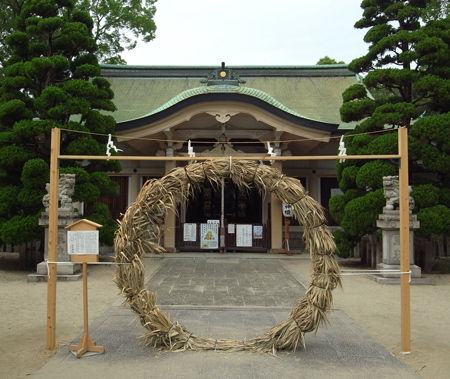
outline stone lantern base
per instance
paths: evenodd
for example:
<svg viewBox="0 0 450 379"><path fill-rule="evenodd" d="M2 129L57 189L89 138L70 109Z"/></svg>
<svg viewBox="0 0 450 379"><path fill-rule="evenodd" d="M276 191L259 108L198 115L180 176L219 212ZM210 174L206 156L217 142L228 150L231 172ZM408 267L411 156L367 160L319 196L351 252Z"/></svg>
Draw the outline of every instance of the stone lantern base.
<svg viewBox="0 0 450 379"><path fill-rule="evenodd" d="M57 280L77 280L82 277L81 270L81 264L71 262L70 257L67 251L67 231L65 227L72 224L80 219L78 212L59 210L58 213L58 235L57 258ZM30 281L46 281L48 278L48 268L47 264L48 254L47 248L48 244L48 224L49 226L48 212L43 212L38 224L45 227L45 244L44 261L38 264L36 273L28 275L27 280Z"/></svg>
<svg viewBox="0 0 450 379"><path fill-rule="evenodd" d="M382 231L382 240L383 252L382 263L377 264L377 270L393 270L400 271L400 218L398 210L391 210L384 208L377 221L377 225ZM420 267L414 264L414 251L413 230L419 228L419 222L416 216L410 213L410 258L411 284L431 284L430 279L422 277ZM400 278L401 274L397 273L382 272L370 276L370 278L380 283L389 284L396 284L400 283Z"/></svg>

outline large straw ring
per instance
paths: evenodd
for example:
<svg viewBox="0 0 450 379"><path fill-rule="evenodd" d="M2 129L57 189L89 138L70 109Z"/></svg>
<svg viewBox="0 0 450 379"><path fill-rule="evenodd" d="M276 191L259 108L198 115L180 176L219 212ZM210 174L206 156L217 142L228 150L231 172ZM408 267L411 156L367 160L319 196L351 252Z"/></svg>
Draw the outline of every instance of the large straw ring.
<svg viewBox="0 0 450 379"><path fill-rule="evenodd" d="M128 208L119 227L115 240L116 262L132 264L118 265L115 280L130 307L139 317L141 323L147 330L143 337L144 344L170 351L193 350L237 351L251 351L275 353L279 350L295 350L304 343L304 333L317 330L321 322L326 321L326 313L332 306L332 290L341 284L339 267L334 257L335 244L331 234L326 225L322 207L308 195L299 180L284 175L277 169L251 161L243 160L233 161L231 165L228 159L217 159L173 169L162 178L147 181L134 203ZM156 304L156 295L144 287L144 269L141 258L145 253L164 253L164 248L159 244L161 229L167 212L176 210L178 204L185 199L189 199L204 180L218 186L223 178L231 180L238 188L256 188L261 194L271 192L282 202L291 204L294 216L304 228L303 238L311 257L312 273L311 281L305 295L292 310L287 319L275 325L264 334L246 340L218 339L196 336L179 323L171 320L168 314L162 312Z"/></svg>

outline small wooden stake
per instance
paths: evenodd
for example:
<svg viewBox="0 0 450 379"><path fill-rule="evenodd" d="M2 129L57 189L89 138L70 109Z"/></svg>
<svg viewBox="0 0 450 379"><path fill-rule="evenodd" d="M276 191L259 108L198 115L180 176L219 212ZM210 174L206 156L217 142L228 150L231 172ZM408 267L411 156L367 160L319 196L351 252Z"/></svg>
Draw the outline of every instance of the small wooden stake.
<svg viewBox="0 0 450 379"><path fill-rule="evenodd" d="M96 346L95 342L90 338L88 331L88 300L87 277L87 262L82 262L83 278L83 304L84 326L84 333L78 345L73 345L69 346L69 351L76 351L76 357L79 358L86 352L91 352L104 353L106 349L102 346Z"/></svg>
<svg viewBox="0 0 450 379"><path fill-rule="evenodd" d="M287 251L288 252L290 251L289 240L289 228L290 222L289 218L285 217L284 234L284 240L285 248Z"/></svg>

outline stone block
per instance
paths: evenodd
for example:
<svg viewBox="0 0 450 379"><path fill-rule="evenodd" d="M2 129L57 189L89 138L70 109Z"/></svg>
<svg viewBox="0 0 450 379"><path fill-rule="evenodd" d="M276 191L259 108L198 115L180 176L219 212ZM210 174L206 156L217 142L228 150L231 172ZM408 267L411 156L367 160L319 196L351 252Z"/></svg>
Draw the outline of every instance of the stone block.
<svg viewBox="0 0 450 379"><path fill-rule="evenodd" d="M62 262L57 264L57 275L73 275L79 273L81 270L81 264L77 263L66 262ZM46 262L42 262L37 265L37 274L40 275L48 275L47 265Z"/></svg>
<svg viewBox="0 0 450 379"><path fill-rule="evenodd" d="M377 270L396 270L400 271L400 265L391 264L379 263L377 266ZM410 266L411 274L412 278L420 278L421 276L421 269L418 265L411 264ZM380 276L388 278L400 278L400 274L398 273L393 273L386 272L382 273L379 273Z"/></svg>

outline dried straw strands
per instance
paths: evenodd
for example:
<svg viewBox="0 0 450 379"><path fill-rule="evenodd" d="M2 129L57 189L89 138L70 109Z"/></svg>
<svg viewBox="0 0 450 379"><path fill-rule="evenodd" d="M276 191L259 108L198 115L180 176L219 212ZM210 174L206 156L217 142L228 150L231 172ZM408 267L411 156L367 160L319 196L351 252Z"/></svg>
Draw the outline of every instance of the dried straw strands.
<svg viewBox="0 0 450 379"><path fill-rule="evenodd" d="M161 179L147 181L135 202L130 206L123 218L115 239L116 261L122 263L127 262L131 265L118 265L115 281L131 308L138 316L142 325L148 330L143 337L145 345L172 351L195 350L250 351L275 353L279 350L296 350L300 345L304 345L304 333L317 330L320 323L326 321L326 313L332 306L332 290L341 283L339 267L334 257L335 245L329 230L324 224L324 217L321 206L313 199L307 195L305 190L297 179L287 177L274 168L251 161L235 161L231 162L226 158L192 164L174 169ZM144 287L144 269L140 257L145 253L162 253L165 249L159 245L160 229L167 211L175 211L177 204L184 199L188 199L200 183L207 181L219 185L222 178L230 178L237 186L246 188L255 187L262 193L272 192L283 202L291 204L294 216L304 227L304 239L311 256L312 268L312 279L306 294L293 309L287 319L274 326L264 334L248 340L215 339L196 336L179 323L171 320L169 315L161 311L156 304L156 295Z"/></svg>

